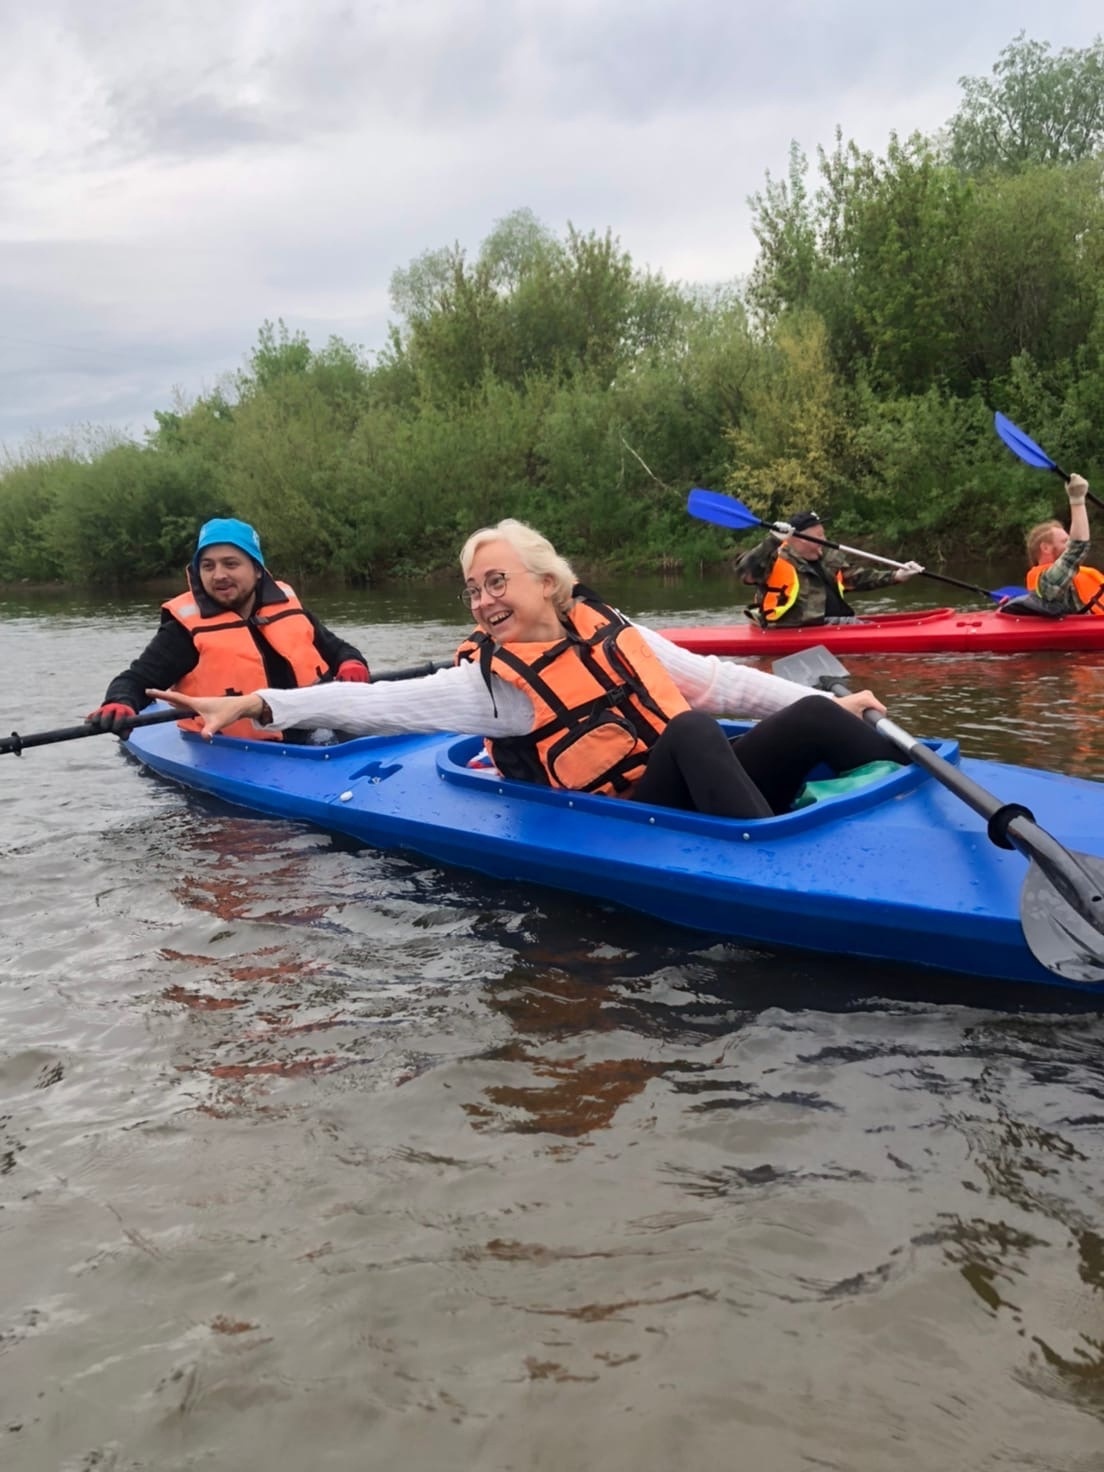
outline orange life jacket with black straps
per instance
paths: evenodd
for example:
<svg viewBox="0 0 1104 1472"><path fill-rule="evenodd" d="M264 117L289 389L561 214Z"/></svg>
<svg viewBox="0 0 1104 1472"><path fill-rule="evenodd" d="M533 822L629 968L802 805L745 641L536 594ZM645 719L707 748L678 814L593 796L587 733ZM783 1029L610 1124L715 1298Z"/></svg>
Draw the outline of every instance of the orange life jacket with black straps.
<svg viewBox="0 0 1104 1472"><path fill-rule="evenodd" d="M768 581L762 585L758 611L764 622L771 623L778 621L796 604L801 590L798 569L786 558L777 555L768 576ZM852 611L846 602L843 575L841 569L835 573L834 581L845 616Z"/></svg>
<svg viewBox="0 0 1104 1472"><path fill-rule="evenodd" d="M1104 616L1104 574L1094 568L1081 566L1072 579L1072 586L1077 597L1083 606L1079 612ZM1036 591L1041 574L1046 570L1046 565L1036 565L1029 569L1025 579L1028 590L1033 593Z"/></svg>
<svg viewBox="0 0 1104 1472"><path fill-rule="evenodd" d="M263 687L269 682L263 659L247 621L228 609L208 616L201 613L193 593L187 592L167 601L162 608L189 631L198 655L198 663L173 687L182 693L196 695L244 693ZM291 666L297 687L309 686L327 672L314 641L314 628L290 585L276 583L287 600L264 606L250 620L268 644ZM283 733L269 728L256 728L250 720L243 720L226 727L222 734L258 740L280 740ZM179 724L190 729L198 729L201 723L190 717Z"/></svg>
<svg viewBox="0 0 1104 1472"><path fill-rule="evenodd" d="M487 749L502 775L563 789L626 796L643 774L650 749L670 720L690 706L641 633L619 613L582 586L574 588L575 604L563 618L563 637L558 640L497 645L484 631L475 631L458 649L456 660L477 660L490 689L491 673L526 691L534 706L534 727L527 736L487 740Z"/></svg>

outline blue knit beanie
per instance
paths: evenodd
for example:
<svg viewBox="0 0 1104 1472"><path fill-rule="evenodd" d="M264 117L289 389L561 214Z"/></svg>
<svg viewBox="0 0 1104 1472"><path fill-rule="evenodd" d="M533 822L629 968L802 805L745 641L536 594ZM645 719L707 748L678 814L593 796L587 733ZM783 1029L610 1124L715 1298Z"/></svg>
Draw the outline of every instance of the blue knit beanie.
<svg viewBox="0 0 1104 1472"><path fill-rule="evenodd" d="M244 552L262 567L265 565L259 535L253 527L244 521L233 518L216 518L205 523L200 530L192 563L197 567L200 553L207 547L218 544L229 544Z"/></svg>

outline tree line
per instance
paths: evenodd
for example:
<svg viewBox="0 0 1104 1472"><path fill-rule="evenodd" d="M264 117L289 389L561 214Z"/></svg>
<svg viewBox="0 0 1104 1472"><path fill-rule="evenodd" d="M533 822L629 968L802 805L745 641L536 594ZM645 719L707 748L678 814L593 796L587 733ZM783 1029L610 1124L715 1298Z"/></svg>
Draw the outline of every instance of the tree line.
<svg viewBox="0 0 1104 1472"><path fill-rule="evenodd" d="M265 323L245 367L213 392L155 415L156 428L140 441L110 438L89 449L43 449L9 459L0 472L0 579L126 585L180 571L200 521L235 514L259 526L272 565L293 578L311 573L362 582L429 574L451 563L472 528L512 514L537 525L583 566L674 567L721 561L737 544L684 512L691 484L732 491L768 520L814 505L840 537L938 562L960 552L1019 558L1024 527L1060 509L1057 481L1019 467L991 430L998 407L1065 463L1093 478L1104 392L1104 45L1056 51L1021 34L1003 50L989 78L963 78L961 107L937 136L891 137L881 157L841 138L811 162L794 143L786 177L768 179L751 201L759 254L748 281L694 290L639 267L612 234L554 233L523 208L497 224L473 258L457 245L428 251L392 277L393 323L385 347L371 357L336 337L320 350L282 324Z"/></svg>

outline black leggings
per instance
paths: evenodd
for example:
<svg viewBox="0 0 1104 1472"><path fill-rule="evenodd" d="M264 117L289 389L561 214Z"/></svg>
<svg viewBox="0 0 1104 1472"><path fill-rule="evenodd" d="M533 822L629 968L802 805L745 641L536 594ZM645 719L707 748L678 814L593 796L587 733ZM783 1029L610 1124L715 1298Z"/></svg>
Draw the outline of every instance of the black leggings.
<svg viewBox="0 0 1104 1472"><path fill-rule="evenodd" d="M824 763L837 774L876 760L904 761L899 749L835 701L814 694L758 722L748 732L730 742L714 718L700 711L685 711L671 720L650 752L647 769L631 795L634 801L735 818L767 817L789 810L804 781L818 764Z"/></svg>

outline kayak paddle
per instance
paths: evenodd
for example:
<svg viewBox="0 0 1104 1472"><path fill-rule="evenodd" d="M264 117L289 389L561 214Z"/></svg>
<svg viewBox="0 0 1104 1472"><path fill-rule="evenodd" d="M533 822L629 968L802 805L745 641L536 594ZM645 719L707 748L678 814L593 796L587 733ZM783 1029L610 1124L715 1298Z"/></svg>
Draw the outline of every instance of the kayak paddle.
<svg viewBox="0 0 1104 1472"><path fill-rule="evenodd" d="M20 755L25 748L58 743L108 733L100 728L84 724L38 732L22 736L14 730L8 737L0 737L0 754ZM422 665L372 674L372 682L403 680L419 678L450 666L446 663L427 663ZM182 720L180 710L173 709L138 715L120 728L123 735L137 727Z"/></svg>
<svg viewBox="0 0 1104 1472"><path fill-rule="evenodd" d="M373 683L414 679L421 678L452 666L452 660L443 662L427 662L421 665L403 668L397 670L372 673L371 679Z"/></svg>
<svg viewBox="0 0 1104 1472"><path fill-rule="evenodd" d="M768 523L755 516L745 504L736 498L695 487L689 493L687 507L689 514L699 519L733 529L744 530L754 526L789 533L788 523ZM990 591L977 585L948 576L924 570L919 576L968 590L998 602L1024 594L1025 588L1009 586ZM807 537L808 541L896 569L902 568L905 564L876 554L818 537Z"/></svg>
<svg viewBox="0 0 1104 1472"><path fill-rule="evenodd" d="M1070 478L1069 474L1044 452L1040 446L998 410L994 415L994 426L998 435L1005 444L1021 461L1035 468L1055 473L1066 483ZM1104 501L1089 490L1086 497L1096 505L1104 509Z"/></svg>
<svg viewBox="0 0 1104 1472"><path fill-rule="evenodd" d="M999 848L1015 848L1031 862L1020 895L1020 919L1027 945L1037 960L1047 969L1069 982L1104 982L1104 860L1067 849L1037 824L1032 814L1020 804L1004 802L872 707L862 717L909 758L986 820L988 838ZM836 696L850 693L842 681L849 671L822 645L773 661L773 672L801 684L830 689Z"/></svg>
<svg viewBox="0 0 1104 1472"><path fill-rule="evenodd" d="M38 732L22 736L14 731L7 737L0 738L0 754L10 754L21 755L24 748L107 734L105 730L85 724ZM159 711L145 715L138 715L121 728L125 733L139 726L152 725L181 719L180 712L174 711Z"/></svg>

